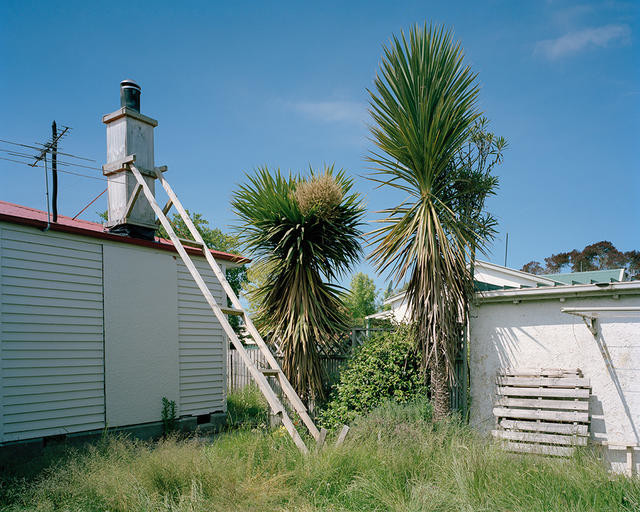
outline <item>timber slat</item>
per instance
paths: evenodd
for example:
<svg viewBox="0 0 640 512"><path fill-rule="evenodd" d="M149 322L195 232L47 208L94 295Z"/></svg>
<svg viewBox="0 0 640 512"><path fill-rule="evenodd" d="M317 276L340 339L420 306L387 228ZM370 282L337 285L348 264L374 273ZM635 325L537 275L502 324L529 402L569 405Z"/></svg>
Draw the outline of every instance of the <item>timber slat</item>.
<svg viewBox="0 0 640 512"><path fill-rule="evenodd" d="M510 418L527 419L544 420L586 423L589 421L589 413L568 411L552 411L544 410L522 409L512 409L504 407L494 407L493 412L494 416L501 418Z"/></svg>
<svg viewBox="0 0 640 512"><path fill-rule="evenodd" d="M525 376L534 377L566 377L564 376L582 377L582 372L578 369L568 369L546 368L512 368L510 369L505 369L500 371L500 376L506 376L521 377Z"/></svg>
<svg viewBox="0 0 640 512"><path fill-rule="evenodd" d="M560 423L544 422L528 421L507 419L503 419L499 422L499 426L507 430L544 432L571 435L577 435L588 436L588 426L584 424L576 424Z"/></svg>
<svg viewBox="0 0 640 512"><path fill-rule="evenodd" d="M574 446L587 444L587 438L580 436L572 436L552 434L524 432L501 430L493 430L492 435L497 438L506 440L528 442L548 444Z"/></svg>
<svg viewBox="0 0 640 512"><path fill-rule="evenodd" d="M237 316L241 316L245 314L244 310L226 307L220 307L220 308L224 314L228 315Z"/></svg>
<svg viewBox="0 0 640 512"><path fill-rule="evenodd" d="M508 451L524 453L531 453L535 454L556 456L569 457L573 455L575 448L571 447L572 448L566 447L542 445L512 442L505 443L505 447Z"/></svg>
<svg viewBox="0 0 640 512"><path fill-rule="evenodd" d="M590 381L586 378L575 378L571 377L563 378L537 377L505 377L499 376L496 383L500 386L535 387L569 388L578 387L586 388L590 386Z"/></svg>
<svg viewBox="0 0 640 512"><path fill-rule="evenodd" d="M201 248L205 247L205 244L194 240L182 238L178 238L179 241L184 245L188 246Z"/></svg>
<svg viewBox="0 0 640 512"><path fill-rule="evenodd" d="M543 388L521 387L507 387L503 386L497 388L497 394L504 396L542 397L573 398L589 398L590 394L590 388L584 388L567 389L559 388Z"/></svg>
<svg viewBox="0 0 640 512"><path fill-rule="evenodd" d="M533 398L514 398L502 397L497 400L495 405L500 406L545 409L560 409L567 410L588 411L589 404L588 401L580 400L553 400Z"/></svg>

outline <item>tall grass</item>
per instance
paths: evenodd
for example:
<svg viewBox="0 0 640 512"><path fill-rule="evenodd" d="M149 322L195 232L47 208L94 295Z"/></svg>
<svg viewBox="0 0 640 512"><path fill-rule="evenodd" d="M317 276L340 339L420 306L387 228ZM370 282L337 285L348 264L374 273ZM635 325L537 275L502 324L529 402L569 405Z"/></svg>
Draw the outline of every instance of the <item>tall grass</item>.
<svg viewBox="0 0 640 512"><path fill-rule="evenodd" d="M221 435L214 442L168 439L152 444L111 436L84 451L74 453L36 478L14 485L14 493L5 495L7 510L127 511L335 511L573 511L636 511L640 509L640 481L608 474L595 455L587 451L565 460L507 454L454 421L434 425L430 419L430 409L426 404L415 403L406 405L387 404L356 421L344 445L336 448L331 442L320 452L303 457L282 429L243 429Z"/></svg>

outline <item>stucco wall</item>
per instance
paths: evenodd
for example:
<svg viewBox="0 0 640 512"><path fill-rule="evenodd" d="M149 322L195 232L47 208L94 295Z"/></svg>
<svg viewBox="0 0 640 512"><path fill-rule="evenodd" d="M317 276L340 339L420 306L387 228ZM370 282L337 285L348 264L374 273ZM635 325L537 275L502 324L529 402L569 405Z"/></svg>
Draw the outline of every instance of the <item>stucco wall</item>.
<svg viewBox="0 0 640 512"><path fill-rule="evenodd" d="M495 426L492 407L495 397L495 376L500 367L512 367L580 368L585 376L591 380L592 396L590 400L591 434L593 440L617 444L640 444L640 317L603 317L598 320L598 336L594 337L579 317L560 312L562 307L640 306L640 295L613 297L608 294L600 297L566 299L563 303L557 298L533 301L485 303L473 308L471 323L470 362L471 394L471 424L485 433ZM623 449L613 449L609 454L614 466L624 464L626 455ZM640 455L635 451L636 472L640 471Z"/></svg>

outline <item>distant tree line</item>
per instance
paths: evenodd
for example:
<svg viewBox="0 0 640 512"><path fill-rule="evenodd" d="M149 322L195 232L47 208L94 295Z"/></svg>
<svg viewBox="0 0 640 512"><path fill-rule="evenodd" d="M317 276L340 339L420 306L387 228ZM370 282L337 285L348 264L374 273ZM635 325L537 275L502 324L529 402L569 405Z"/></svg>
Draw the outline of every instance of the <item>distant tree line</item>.
<svg viewBox="0 0 640 512"><path fill-rule="evenodd" d="M570 271L575 272L622 268L624 268L630 279L640 279L640 251L632 250L624 252L620 251L609 241L601 241L588 245L580 251L575 249L570 251L554 254L544 259L544 267L539 261L531 261L522 266L521 270L533 274L550 274Z"/></svg>

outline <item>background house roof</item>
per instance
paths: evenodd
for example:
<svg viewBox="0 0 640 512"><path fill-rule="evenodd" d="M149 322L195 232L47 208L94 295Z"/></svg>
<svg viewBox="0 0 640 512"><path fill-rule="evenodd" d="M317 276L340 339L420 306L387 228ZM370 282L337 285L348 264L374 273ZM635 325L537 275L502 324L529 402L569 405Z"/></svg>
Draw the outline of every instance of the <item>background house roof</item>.
<svg viewBox="0 0 640 512"><path fill-rule="evenodd" d="M58 222L50 224L50 230L64 232L85 236L148 247L162 250L177 251L171 241L157 237L154 242L111 233L105 230L102 224L79 219L73 219L69 217L58 215ZM46 228L48 216L47 212L16 204L0 201L0 221L32 226L42 229ZM242 256L215 250L209 250L216 259L223 260L238 264L249 263L249 259ZM185 247L188 253L196 255L203 255L200 249Z"/></svg>
<svg viewBox="0 0 640 512"><path fill-rule="evenodd" d="M555 281L562 284L586 284L608 282L624 281L624 274L625 270L621 268L622 269L614 269L567 273L551 274L543 274L541 276Z"/></svg>

